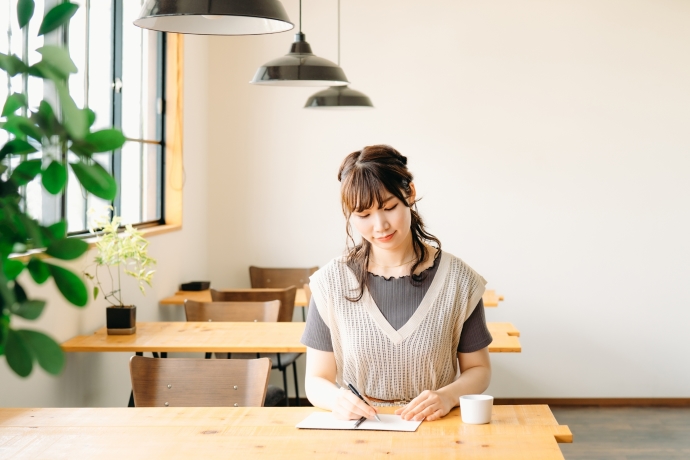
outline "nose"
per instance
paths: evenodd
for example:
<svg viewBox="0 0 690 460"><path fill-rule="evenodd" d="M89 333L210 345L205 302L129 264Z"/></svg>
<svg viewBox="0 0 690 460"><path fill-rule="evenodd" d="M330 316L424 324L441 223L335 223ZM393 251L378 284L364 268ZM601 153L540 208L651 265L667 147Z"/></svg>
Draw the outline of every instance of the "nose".
<svg viewBox="0 0 690 460"><path fill-rule="evenodd" d="M387 220L384 212L376 212L374 216L375 220L374 230L378 233L384 233L391 227Z"/></svg>

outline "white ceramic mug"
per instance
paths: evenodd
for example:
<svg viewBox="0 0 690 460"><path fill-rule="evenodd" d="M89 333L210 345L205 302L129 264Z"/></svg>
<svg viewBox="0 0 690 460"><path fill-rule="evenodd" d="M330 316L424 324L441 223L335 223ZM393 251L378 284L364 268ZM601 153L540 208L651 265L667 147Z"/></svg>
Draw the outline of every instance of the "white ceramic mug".
<svg viewBox="0 0 690 460"><path fill-rule="evenodd" d="M467 424L485 424L490 422L491 418L494 396L484 395L479 395L464 395L459 398L462 421Z"/></svg>

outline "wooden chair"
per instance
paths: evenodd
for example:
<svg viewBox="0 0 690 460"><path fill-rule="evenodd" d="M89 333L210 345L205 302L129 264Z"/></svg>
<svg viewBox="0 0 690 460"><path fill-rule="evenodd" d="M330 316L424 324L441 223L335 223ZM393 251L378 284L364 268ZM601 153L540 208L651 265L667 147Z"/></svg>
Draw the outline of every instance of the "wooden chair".
<svg viewBox="0 0 690 460"><path fill-rule="evenodd" d="M281 305L278 322L292 322L296 290L296 287L293 285L285 288L275 289L238 289L220 290L210 289L212 302L264 302L276 300L280 300Z"/></svg>
<svg viewBox="0 0 690 460"><path fill-rule="evenodd" d="M249 266L251 288L284 288L292 285L297 286L301 286L308 282L310 276L318 270L318 267L302 268L268 268Z"/></svg>
<svg viewBox="0 0 690 460"><path fill-rule="evenodd" d="M201 302L185 300L185 311L188 321L235 321L239 322L250 321L279 321L279 313L282 307L282 302L278 300L259 302L242 301L238 302L227 301ZM286 374L288 366L292 365L296 396L299 406L299 392L296 360L301 353L257 353L256 358L263 357L271 359L272 367L282 372L286 404L288 406L287 378ZM213 300L220 297L219 293L230 298L240 291L239 299L245 297L247 291L260 291L261 296L275 295L282 295L287 291L279 289L240 290L217 291L211 290ZM244 353L240 354L230 354L216 353L216 357L239 358L244 359L253 358L253 355ZM292 300L294 308L294 298L295 288L291 286ZM206 352L206 358L210 358L211 354Z"/></svg>
<svg viewBox="0 0 690 460"><path fill-rule="evenodd" d="M130 360L130 370L135 407L262 407L265 399L271 365L270 360L265 358L257 359L212 360L181 358L158 359L139 356L133 356Z"/></svg>
<svg viewBox="0 0 690 460"><path fill-rule="evenodd" d="M281 305L281 301L277 300L262 302L199 302L191 300L186 300L184 306L187 321L210 321L243 322L277 322Z"/></svg>

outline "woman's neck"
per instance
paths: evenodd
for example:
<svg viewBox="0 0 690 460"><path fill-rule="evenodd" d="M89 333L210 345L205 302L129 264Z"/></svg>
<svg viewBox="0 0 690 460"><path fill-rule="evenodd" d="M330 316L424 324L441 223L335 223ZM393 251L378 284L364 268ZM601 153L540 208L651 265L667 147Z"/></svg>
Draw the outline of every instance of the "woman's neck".
<svg viewBox="0 0 690 460"><path fill-rule="evenodd" d="M413 249L411 234L407 242L394 249L388 250L372 245L369 257L368 271L374 274L388 278L393 277L400 277L410 275L410 271L417 261L417 257ZM419 273L433 265L433 256L435 253L435 248L425 245L427 249L427 258L415 269L415 273Z"/></svg>

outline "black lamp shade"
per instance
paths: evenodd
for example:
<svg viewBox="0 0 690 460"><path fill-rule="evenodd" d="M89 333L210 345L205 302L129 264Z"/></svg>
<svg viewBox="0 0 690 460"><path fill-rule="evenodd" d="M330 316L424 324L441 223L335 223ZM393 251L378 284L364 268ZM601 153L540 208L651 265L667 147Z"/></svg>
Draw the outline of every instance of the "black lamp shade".
<svg viewBox="0 0 690 460"><path fill-rule="evenodd" d="M289 86L336 86L348 84L344 71L336 64L326 59L318 57L312 53L310 45L306 42L304 34L299 33L295 35L295 41L291 46L290 52L286 55L269 62L259 68L250 83L262 85Z"/></svg>
<svg viewBox="0 0 690 460"><path fill-rule="evenodd" d="M326 109L361 109L374 108L370 98L363 93L350 88L347 86L338 86L336 87L331 87L313 94L307 101L304 108Z"/></svg>
<svg viewBox="0 0 690 460"><path fill-rule="evenodd" d="M292 29L294 25L290 22L283 5L277 0L146 0L142 8L138 19L134 21L135 25L142 28L160 31L187 34L210 35L252 35L282 32Z"/></svg>

